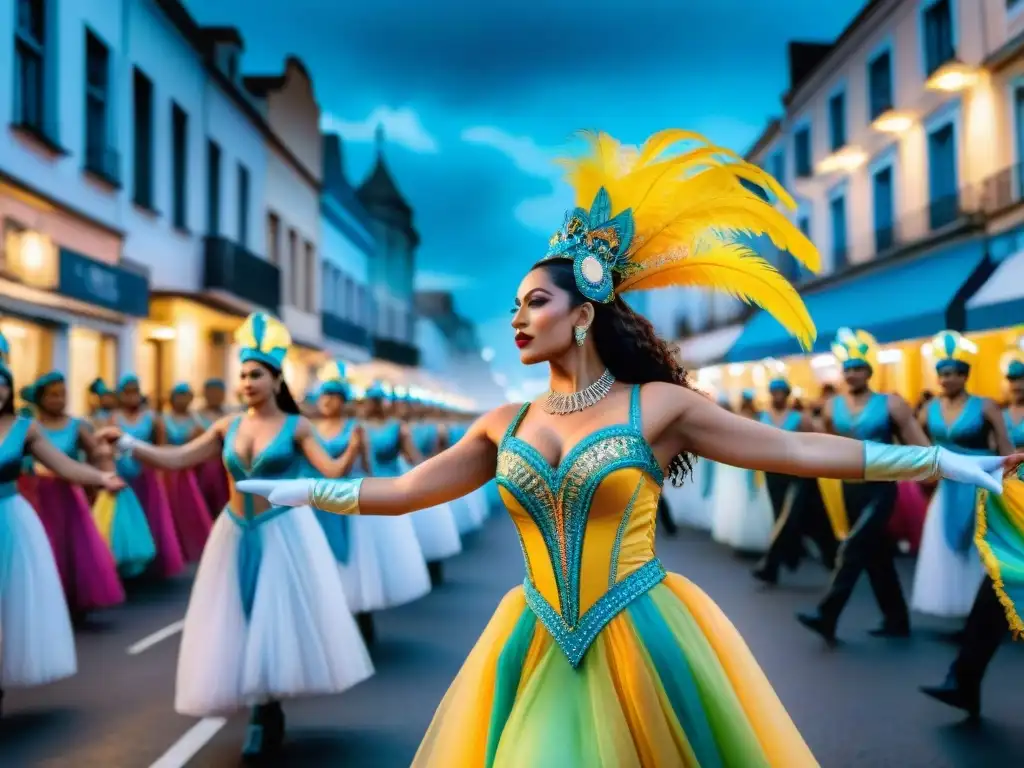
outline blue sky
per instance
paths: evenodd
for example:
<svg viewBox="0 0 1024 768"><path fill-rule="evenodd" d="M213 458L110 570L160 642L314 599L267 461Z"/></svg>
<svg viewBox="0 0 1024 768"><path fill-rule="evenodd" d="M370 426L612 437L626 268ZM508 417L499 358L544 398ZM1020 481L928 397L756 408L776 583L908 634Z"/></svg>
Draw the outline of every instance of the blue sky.
<svg viewBox="0 0 1024 768"><path fill-rule="evenodd" d="M452 289L459 310L479 324L483 341L496 350L495 367L513 382L523 379L507 323L518 280L541 252L570 198L549 162L579 129L601 129L634 144L661 128L678 127L700 131L716 142L741 151L751 144L768 118L780 111L780 96L787 86L786 42L791 39L832 40L863 5L863 0L622 0L533 0L381 0L353 3L330 0L186 0L200 23L238 26L247 42L243 67L247 74L278 72L287 53L299 55L310 69L326 125L345 136L347 175L358 184L372 163L374 126L384 124L388 140L386 157L413 209L423 241L417 259L421 287Z"/></svg>

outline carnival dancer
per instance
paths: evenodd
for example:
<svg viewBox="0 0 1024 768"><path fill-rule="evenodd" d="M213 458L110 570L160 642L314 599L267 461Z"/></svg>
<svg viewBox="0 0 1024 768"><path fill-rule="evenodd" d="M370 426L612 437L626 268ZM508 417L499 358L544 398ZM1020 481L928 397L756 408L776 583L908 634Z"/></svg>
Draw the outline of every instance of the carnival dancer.
<svg viewBox="0 0 1024 768"><path fill-rule="evenodd" d="M162 476L177 534L185 561L191 563L198 562L211 531L212 516L197 480L196 469L190 468L164 470ZM183 382L175 385L170 392L170 412L161 416L165 444L172 446L181 446L200 436L204 430L197 418L189 411L194 396L190 386Z"/></svg>
<svg viewBox="0 0 1024 768"><path fill-rule="evenodd" d="M116 492L100 491L92 506L92 519L111 552L119 574L125 578L137 577L147 569L156 556L156 547L144 512L133 490L127 485ZM116 468L114 452L107 441L97 441L91 453L93 465L102 471L113 473Z"/></svg>
<svg viewBox="0 0 1024 768"><path fill-rule="evenodd" d="M477 500L473 498L474 494L470 493L465 497L452 500L450 505L454 514L458 531L462 540L481 529L485 517L484 511ZM465 435L468 429L467 425L459 420L459 414L449 410L446 426L447 446L449 447L458 443Z"/></svg>
<svg viewBox="0 0 1024 768"><path fill-rule="evenodd" d="M1008 437L1015 448L1024 447L1024 356L1015 356L1007 361L1005 368L1005 375L1009 392L1009 401L1007 406L1003 411Z"/></svg>
<svg viewBox="0 0 1024 768"><path fill-rule="evenodd" d="M910 634L909 615L895 566L893 547L885 532L896 498L895 480L914 478L908 475L903 477L869 478L878 482L843 483L841 498L848 532L839 548L838 561L826 594L814 612L798 614L797 618L805 626L820 635L830 644L835 644L838 621L862 573L866 573L883 617L882 625L869 632L875 637L904 638ZM824 405L823 418L827 430L831 433L885 445L893 444L896 438L905 446L928 447L928 440L915 420L909 405L899 395L874 392L870 387L870 380L877 365L878 344L867 331L841 328L832 344L832 353L842 365L846 394L838 394Z"/></svg>
<svg viewBox="0 0 1024 768"><path fill-rule="evenodd" d="M387 604L393 607L417 600L430 592L431 583L426 561L411 518L407 517L373 519L369 524L377 544L378 558L383 564L382 573ZM393 416L392 402L393 390L379 381L373 383L366 392L362 404L362 420L367 433L372 474L381 477L393 477L400 475L399 462L403 456L412 465L420 462L407 427Z"/></svg>
<svg viewBox="0 0 1024 768"><path fill-rule="evenodd" d="M215 456L195 469L196 478L210 514L215 518L226 505L229 497L229 490L227 474L220 456ZM203 431L207 430L219 419L226 415L229 410L225 407L226 389L224 381L218 378L209 378L203 383L203 406L194 412L194 417Z"/></svg>
<svg viewBox="0 0 1024 768"><path fill-rule="evenodd" d="M772 473L766 476L766 484L775 519L769 550L752 574L767 584L777 584L780 567L784 565L791 570L796 569L805 552L803 537L805 532L818 533L814 538L830 571L834 564L835 542L830 530L823 534L821 530L827 527L824 511L814 504L818 492L816 481ZM808 416L790 407L792 388L788 380L780 376L769 382L770 408L761 413L761 422L789 431L814 432L815 428ZM808 509L820 513L820 520L808 520Z"/></svg>
<svg viewBox="0 0 1024 768"><path fill-rule="evenodd" d="M765 553L769 547L773 525L773 515L763 472L728 465L717 467L718 479L713 500L712 537L715 541L729 546L741 554ZM738 414L742 417L760 421L760 415L755 407L754 394L751 390L744 390Z"/></svg>
<svg viewBox="0 0 1024 768"><path fill-rule="evenodd" d="M10 364L10 345L0 333L0 639L0 703L6 689L40 685L73 675L77 669L73 632L52 546L36 512L18 492L16 482L22 470L24 456L30 456L69 483L77 485L96 485L116 492L124 483L115 475L76 461L49 442L43 430L31 419L14 414L14 382Z"/></svg>
<svg viewBox="0 0 1024 768"><path fill-rule="evenodd" d="M371 521L367 519L354 519L314 510L339 567L346 598L365 642L369 644L375 640L373 612L389 607L384 588L383 568L386 561L379 556ZM338 459L348 451L357 420L343 415L343 405L354 397L344 362L337 360L321 369L317 404L320 416L314 424L318 437L325 452L333 459ZM364 477L370 473L369 444L362 442L347 477ZM306 461L306 476L316 476L316 470Z"/></svg>
<svg viewBox="0 0 1024 768"><path fill-rule="evenodd" d="M443 561L462 552L462 543L454 513L450 504L444 503L416 513L411 516L418 539L424 554L432 584L437 585L443 582ZM438 423L428 419L420 405L409 392L396 399L396 415L407 422L411 437L421 461L438 454L441 437ZM404 464L403 471L410 469L412 465ZM415 417L415 423L409 423Z"/></svg>
<svg viewBox="0 0 1024 768"><path fill-rule="evenodd" d="M182 446L155 446L116 430L104 430L103 437L117 439L118 447L139 460L166 470L195 467L219 451L236 485L227 509L217 520L200 561L184 623L178 666L175 708L181 714L201 716L224 714L253 705L244 755L261 758L275 754L284 738L283 698L343 692L373 674L371 660L347 605L336 562L311 509L271 506L236 488L242 478L297 478L305 459L325 476L345 475L360 447L360 432L355 433L348 452L336 460L326 456L309 422L301 416L282 376L282 365L292 340L285 326L265 313L251 315L234 335L240 349L242 388L248 414L224 416L202 435Z"/></svg>
<svg viewBox="0 0 1024 768"><path fill-rule="evenodd" d="M975 528L975 489L968 484L944 481L939 483L929 505L916 566L911 606L915 611L940 617L963 618L969 613L984 572L973 543ZM954 331L943 331L934 338L929 347L939 379L941 394L930 402L922 412L921 423L934 443L957 453L985 456L993 455L993 445L1000 454L1012 451L1003 414L992 400L967 394L966 384L977 350L973 343Z"/></svg>
<svg viewBox="0 0 1024 768"><path fill-rule="evenodd" d="M152 563L152 574L165 579L179 574L185 569L185 560L174 519L165 488L154 469L141 463L130 455L120 455L116 460L117 473L129 483L143 508L157 549L157 554ZM117 388L119 409L112 414L106 425L143 442L164 443L165 435L163 421L151 410L143 407L139 379L134 373L126 373L119 380Z"/></svg>
<svg viewBox="0 0 1024 768"><path fill-rule="evenodd" d="M726 239L762 233L816 270L818 252L784 215L738 182L747 178L788 204L793 202L771 177L727 150L702 143L686 154L663 157L674 143L699 136L669 130L630 152L602 133L592 154L566 164L579 201L593 205L571 211L544 259L528 272L517 292L512 322L523 363L549 365L551 391L536 404L502 406L479 419L460 442L399 478L245 482L241 489L271 497L273 504L312 504L335 513L394 517L466 494L495 476L519 532L528 572L523 586L508 593L446 695L412 765L417 766L557 766L596 768L627 765L780 766L799 768L817 763L736 630L707 596L682 576L666 573L654 553L657 498L666 474L682 479L692 451L730 465L800 476L823 476L874 481L948 474L999 492L1004 469L1024 459L961 456L936 448L883 445L818 434L787 432L725 412L691 389L668 345L621 299L624 292L670 286L719 287L763 306L810 347L814 327L795 289L745 245Z"/></svg>
<svg viewBox="0 0 1024 768"><path fill-rule="evenodd" d="M96 378L89 384L88 411L88 418L90 425L99 422L106 423L118 406L116 393L110 389L102 378Z"/></svg>
<svg viewBox="0 0 1024 768"><path fill-rule="evenodd" d="M88 500L82 486L70 482L41 464L35 467L36 510L51 543L69 609L74 620L79 621L92 611L111 607L124 602L125 596L111 551L95 525ZM91 458L95 448L93 434L84 421L67 415L65 411L67 395L64 375L56 370L42 376L32 385L29 397L36 407L38 428L53 446L73 460L84 454Z"/></svg>

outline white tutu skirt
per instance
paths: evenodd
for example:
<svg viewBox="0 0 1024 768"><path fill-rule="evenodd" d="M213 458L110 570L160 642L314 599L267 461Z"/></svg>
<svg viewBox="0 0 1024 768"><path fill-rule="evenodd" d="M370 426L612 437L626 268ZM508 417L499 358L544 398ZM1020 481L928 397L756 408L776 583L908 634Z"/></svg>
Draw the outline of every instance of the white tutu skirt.
<svg viewBox="0 0 1024 768"><path fill-rule="evenodd" d="M774 518L766 485L762 480L752 496L747 470L718 463L715 468L715 482L712 497L712 536L714 540L740 551L762 553L768 549L774 524Z"/></svg>
<svg viewBox="0 0 1024 768"><path fill-rule="evenodd" d="M479 504L471 501L472 493L448 503L454 514L456 525L460 536L464 536L480 529L483 521Z"/></svg>
<svg viewBox="0 0 1024 768"><path fill-rule="evenodd" d="M465 497L470 505L474 518L478 520L480 525L484 523L490 515L490 501L486 486L480 486Z"/></svg>
<svg viewBox="0 0 1024 768"><path fill-rule="evenodd" d="M911 602L911 610L933 616L951 618L964 618L969 613L979 587L984 577L984 570L978 553L973 543L967 553L959 554L948 545L944 528L943 482L940 482L930 502L925 521L916 565Z"/></svg>
<svg viewBox="0 0 1024 768"><path fill-rule="evenodd" d="M217 518L200 561L185 618L178 663L175 708L181 714L199 716L227 714L245 707L297 697L340 693L373 675L374 667L346 601L337 563L310 507L300 507L276 514L247 534L227 511ZM239 555L244 535L258 535L261 552L250 616L246 620L239 577Z"/></svg>
<svg viewBox="0 0 1024 768"><path fill-rule="evenodd" d="M415 512L411 515L415 532L425 559L428 563L441 561L460 553L462 549L462 544L454 513L449 504L446 503ZM408 465L402 460L402 473L409 470Z"/></svg>
<svg viewBox="0 0 1024 768"><path fill-rule="evenodd" d="M349 522L349 546L347 562L338 564L345 595L350 610L354 613L366 613L388 608L388 602L384 587L384 579L381 559L378 554L376 538L372 528L373 520L367 517L352 516Z"/></svg>
<svg viewBox="0 0 1024 768"><path fill-rule="evenodd" d="M700 530L710 530L712 522L712 509L711 498L705 499L703 495L703 482L707 464L705 460L696 460L691 474L687 475L681 486L674 486L670 480L664 484L663 493L673 521L678 525L682 525Z"/></svg>
<svg viewBox="0 0 1024 768"><path fill-rule="evenodd" d="M424 555L415 531L411 515L393 516L367 516L362 519L369 529L375 541L381 572L386 607L393 607L415 601L431 591L431 582Z"/></svg>
<svg viewBox="0 0 1024 768"><path fill-rule="evenodd" d="M0 500L0 689L35 686L71 676L76 673L76 656L73 632L64 593L49 540L34 509L22 496L15 494Z"/></svg>

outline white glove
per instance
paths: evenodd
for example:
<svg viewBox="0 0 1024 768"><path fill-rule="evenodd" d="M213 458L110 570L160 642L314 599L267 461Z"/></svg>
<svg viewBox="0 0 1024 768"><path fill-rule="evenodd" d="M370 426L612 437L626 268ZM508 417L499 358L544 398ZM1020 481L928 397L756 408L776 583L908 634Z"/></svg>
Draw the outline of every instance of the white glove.
<svg viewBox="0 0 1024 768"><path fill-rule="evenodd" d="M309 495L316 481L312 479L284 480L246 479L238 482L235 487L241 492L266 497L273 506L281 506L294 507L307 505L309 501Z"/></svg>
<svg viewBox="0 0 1024 768"><path fill-rule="evenodd" d="M953 481L981 487L995 494L1001 494L1003 490L1003 473L1004 457L994 456L978 456L956 453L940 447L938 457L938 467L942 477Z"/></svg>
<svg viewBox="0 0 1024 768"><path fill-rule="evenodd" d="M122 433L116 443L116 447L117 451L126 456L130 456L137 441L133 436L127 433Z"/></svg>

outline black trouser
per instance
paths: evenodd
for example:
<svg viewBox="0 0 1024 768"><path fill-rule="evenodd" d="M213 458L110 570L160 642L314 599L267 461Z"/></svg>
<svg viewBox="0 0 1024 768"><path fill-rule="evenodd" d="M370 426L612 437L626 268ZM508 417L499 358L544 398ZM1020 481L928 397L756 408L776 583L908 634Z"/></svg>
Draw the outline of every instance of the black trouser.
<svg viewBox="0 0 1024 768"><path fill-rule="evenodd" d="M1008 624L1005 613L996 593L991 578L986 576L979 589L964 626L963 635L958 654L949 671L961 686L971 686L980 684L988 665L1001 643L1008 633Z"/></svg>
<svg viewBox="0 0 1024 768"><path fill-rule="evenodd" d="M811 538L818 547L824 566L830 570L834 568L838 546L816 480L812 479L786 477L789 483L773 533L770 547L759 568L776 575L781 564L796 566L803 553L803 536ZM769 492L771 496L771 479L785 476L769 475Z"/></svg>
<svg viewBox="0 0 1024 768"><path fill-rule="evenodd" d="M862 572L866 571L874 595L888 627L900 628L909 626L909 614L895 566L893 547L887 535L887 526L895 507L897 488L894 482L881 483L843 483L845 505L851 528L849 535L839 548L838 559L827 594L819 605L820 616L834 626L848 601Z"/></svg>

